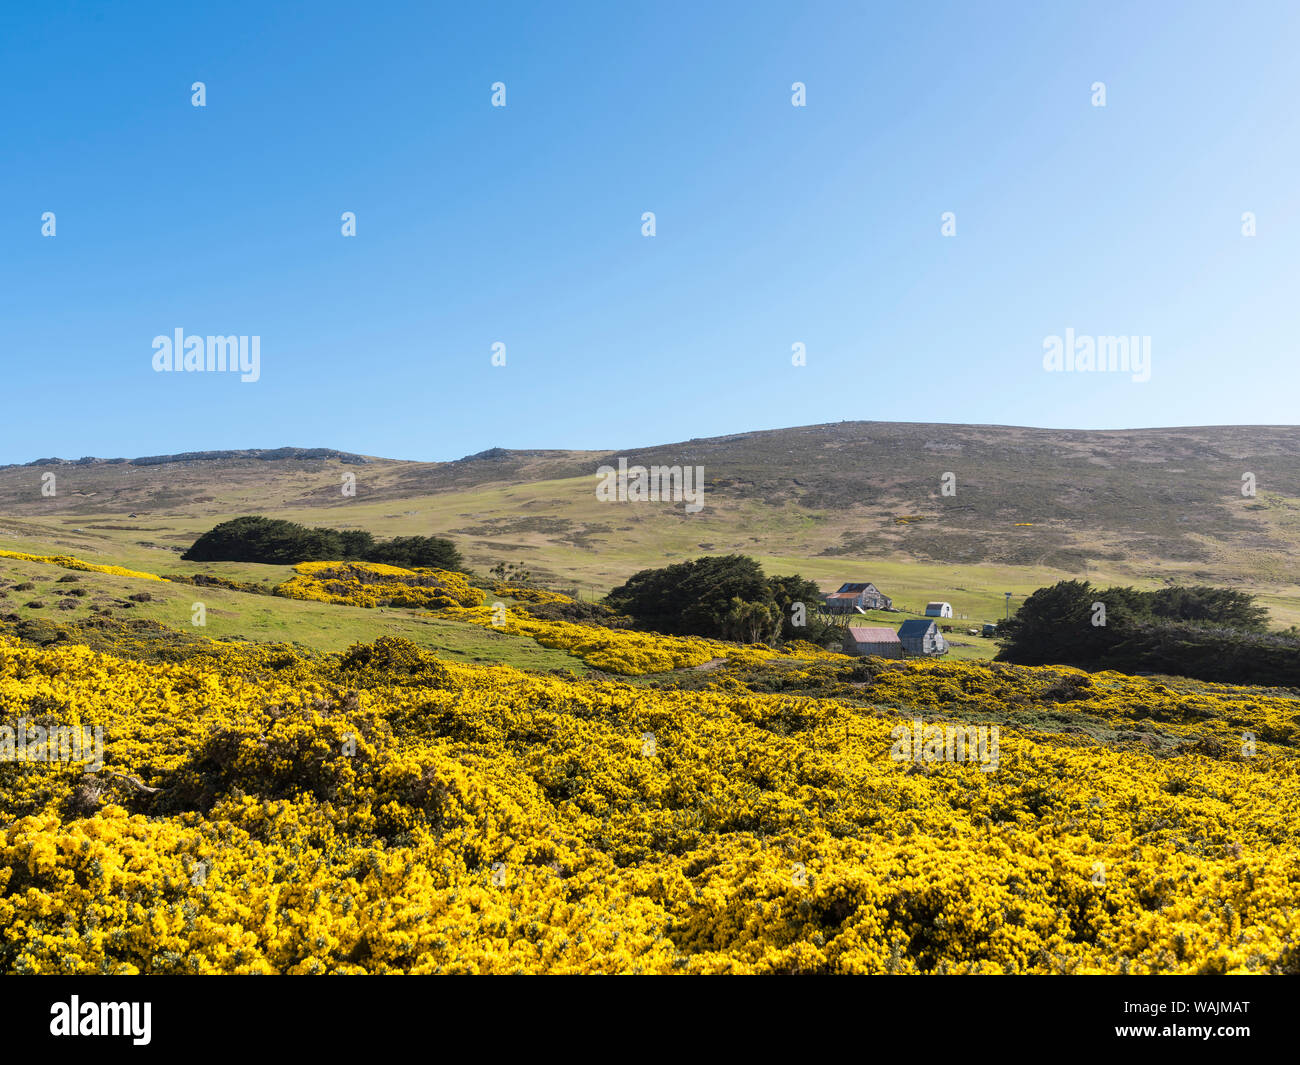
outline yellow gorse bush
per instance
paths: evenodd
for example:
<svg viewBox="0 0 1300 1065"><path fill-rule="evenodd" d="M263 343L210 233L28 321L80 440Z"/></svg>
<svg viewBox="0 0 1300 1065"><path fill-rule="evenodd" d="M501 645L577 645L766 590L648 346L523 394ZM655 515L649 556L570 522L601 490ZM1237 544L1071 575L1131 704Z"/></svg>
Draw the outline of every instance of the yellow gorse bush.
<svg viewBox="0 0 1300 1065"><path fill-rule="evenodd" d="M543 646L563 650L597 669L624 676L635 676L693 667L716 661L726 660L739 664L755 664L775 659L848 660L846 656L824 650L806 642L795 642L779 650L760 645L743 646L702 637L676 637L623 629L614 629L554 619L539 619L503 604L499 607L487 606L445 609L438 615L516 635L528 636Z"/></svg>
<svg viewBox="0 0 1300 1065"><path fill-rule="evenodd" d="M872 700L904 706L928 716L955 714L1042 705L1053 708L1052 717L1070 722L1075 734L1100 724L1157 753L1174 743L1194 741L1214 753L1237 751L1248 737L1260 751L1300 746L1300 704L1292 695L1261 688L1169 679L1149 680L1110 671L1091 673L1069 667L1032 668L995 663L976 668L963 663L916 659L903 668L887 667L875 678L871 690Z"/></svg>
<svg viewBox="0 0 1300 1065"><path fill-rule="evenodd" d="M155 574L132 570L116 566L93 564L71 556L41 556L9 551L0 550L0 558L6 558L54 565L67 569L154 580L163 580L163 578Z"/></svg>
<svg viewBox="0 0 1300 1065"><path fill-rule="evenodd" d="M522 602L539 603L574 603L573 597L544 589L513 585L507 582L497 582L492 587L493 594Z"/></svg>
<svg viewBox="0 0 1300 1065"><path fill-rule="evenodd" d="M1171 758L1013 727L991 694L1039 707L1062 683L1063 671L908 662L879 676L869 691L881 706L747 693L733 682L705 692L660 690L442 662L404 641L385 640L320 660L253 646L152 666L71 646L31 649L0 640L0 719L99 725L105 737L104 770L92 776L66 764L0 762L0 971L53 973L272 972L312 973L537 972L1295 972L1300 970L1300 860L1294 843L1300 808L1293 697L1218 686L1172 686L1102 674L1082 699L1049 704L1095 722L1131 704L1190 743ZM1003 723L998 771L967 763L898 764L889 757L896 723L971 705ZM1256 757L1201 753L1189 742L1220 726L1272 735Z"/></svg>
<svg viewBox="0 0 1300 1065"><path fill-rule="evenodd" d="M367 562L307 562L294 566L296 576L274 588L275 594L290 598L366 607L388 606L430 608L476 605L482 601L483 592L470 586L463 574L434 569L412 569Z"/></svg>

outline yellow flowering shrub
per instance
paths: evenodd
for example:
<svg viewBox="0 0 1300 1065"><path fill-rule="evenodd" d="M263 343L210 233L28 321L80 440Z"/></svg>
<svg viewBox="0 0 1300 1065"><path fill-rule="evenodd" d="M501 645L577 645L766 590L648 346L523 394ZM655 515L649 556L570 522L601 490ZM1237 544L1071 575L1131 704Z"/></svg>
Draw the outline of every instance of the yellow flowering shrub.
<svg viewBox="0 0 1300 1065"><path fill-rule="evenodd" d="M1300 857L1294 843L1300 808L1296 698L1285 693L1094 675L1096 691L1070 702L1068 671L913 661L880 672L869 689L879 705L746 692L735 680L704 691L660 690L442 661L406 641L386 639L329 657L250 647L148 665L70 645L33 649L0 639L0 726L19 721L100 726L105 744L99 772L64 763L0 761L0 971L54 973L1015 972L1300 972ZM896 724L981 709L1003 725L997 771L966 762L898 763L889 756ZM1120 748L1014 725L1015 698L1092 718L1144 713L1181 737L1176 753ZM1218 742L1228 729L1267 737L1253 758Z"/></svg>
<svg viewBox="0 0 1300 1065"><path fill-rule="evenodd" d="M71 556L41 556L9 551L0 550L0 558L5 558L54 565L67 569L154 580L164 580L160 576L150 573L132 570L116 566L90 563Z"/></svg>
<svg viewBox="0 0 1300 1065"><path fill-rule="evenodd" d="M563 594L543 589L514 585L507 582L497 582L492 587L493 594L522 602L537 603L574 603L571 597Z"/></svg>
<svg viewBox="0 0 1300 1065"><path fill-rule="evenodd" d="M541 619L503 605L498 607L449 608L439 612L439 616L493 628L503 632L530 637L543 646L563 650L595 668L622 676L636 676L693 667L724 660L751 665L776 659L850 660L845 656L826 651L806 642L795 641L778 650L761 645L744 646L701 637L676 637L625 629L615 629L555 619Z"/></svg>
<svg viewBox="0 0 1300 1065"><path fill-rule="evenodd" d="M470 586L463 574L435 569L411 569L375 563L350 562L307 562L294 566L296 575L274 589L274 594L290 598L365 607L385 606L431 608L476 605L482 601L483 592Z"/></svg>
<svg viewBox="0 0 1300 1065"><path fill-rule="evenodd" d="M1067 722L1074 732L1117 733L1124 741L1145 746L1160 754L1181 743L1194 742L1213 755L1239 750L1247 736L1259 751L1293 748L1300 744L1300 707L1291 691L1184 680L1139 678L1110 671L1090 673L1067 666L1029 667L995 663L973 670L968 664L918 659L901 668L887 664L871 683L868 693L872 701L911 707L926 714L979 714L1024 708L1045 710L1056 723Z"/></svg>

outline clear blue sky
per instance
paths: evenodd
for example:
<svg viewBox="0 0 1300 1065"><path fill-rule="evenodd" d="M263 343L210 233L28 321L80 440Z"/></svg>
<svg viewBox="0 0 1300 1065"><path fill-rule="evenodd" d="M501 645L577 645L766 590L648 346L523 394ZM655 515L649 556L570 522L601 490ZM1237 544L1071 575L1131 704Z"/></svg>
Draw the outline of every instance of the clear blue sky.
<svg viewBox="0 0 1300 1065"><path fill-rule="evenodd" d="M0 12L0 301L4 354L0 462L293 444L417 459L451 459L492 446L626 448L701 436L847 419L996 423L1085 428L1300 421L1298 249L1300 172L1300 6L1293 3L799 3L181 4L6 4ZM1152 380L1044 372L1043 339L1065 331L1152 337ZM152 339L180 327L188 333L260 335L262 379L152 371ZM341 212L357 212L358 236L340 236ZM807 107L790 106L792 82L807 83ZM192 82L206 82L207 107L190 106ZM656 212L657 236L641 236L641 212ZM940 236L942 212L956 212L957 236ZM807 367L790 366L792 343L807 344ZM494 81L507 84L507 107L490 106ZM1242 212L1257 215L1258 236L1241 236ZM1107 84L1107 107L1090 105L1094 81ZM56 212L56 237L40 235L44 211ZM507 344L507 366L489 364L496 341Z"/></svg>

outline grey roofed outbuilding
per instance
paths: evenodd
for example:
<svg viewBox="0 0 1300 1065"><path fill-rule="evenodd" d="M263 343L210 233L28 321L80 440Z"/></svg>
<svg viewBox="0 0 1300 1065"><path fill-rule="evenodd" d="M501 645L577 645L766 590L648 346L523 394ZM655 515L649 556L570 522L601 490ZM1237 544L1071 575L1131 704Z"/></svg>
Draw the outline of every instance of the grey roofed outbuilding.
<svg viewBox="0 0 1300 1065"><path fill-rule="evenodd" d="M905 620L898 630L898 637L905 650L914 654L932 655L946 653L947 644L935 621L929 618Z"/></svg>

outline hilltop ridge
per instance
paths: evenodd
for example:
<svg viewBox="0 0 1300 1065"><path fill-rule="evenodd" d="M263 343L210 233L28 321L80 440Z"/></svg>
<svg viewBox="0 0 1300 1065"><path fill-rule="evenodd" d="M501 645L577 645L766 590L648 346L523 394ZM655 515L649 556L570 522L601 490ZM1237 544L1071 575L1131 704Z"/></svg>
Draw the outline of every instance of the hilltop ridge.
<svg viewBox="0 0 1300 1065"><path fill-rule="evenodd" d="M1290 597L1300 542L1300 426L1218 426L1089 431L926 423L841 422L707 437L619 451L491 448L441 463L367 456L329 448L283 448L193 452L139 459L43 462L0 468L0 539L15 550L46 548L111 555L149 545L133 562L148 570L163 564L147 551L183 549L221 519L262 513L310 525L365 528L379 536L442 535L453 539L472 565L486 568L502 560L525 562L537 576L609 588L638 570L704 554L743 553L770 560L775 572L798 572L829 583L863 574L891 593L914 582L962 599L966 587L988 615L1002 605L1002 592L1078 575L1109 584L1167 582L1216 583ZM706 490L703 512L687 515L680 504L601 503L595 496L596 470L622 457L630 464L703 466ZM57 495L41 495L44 472L56 474ZM943 583L923 574L942 568Z"/></svg>

